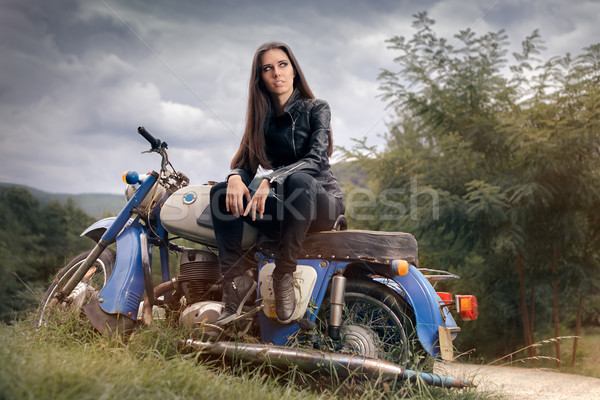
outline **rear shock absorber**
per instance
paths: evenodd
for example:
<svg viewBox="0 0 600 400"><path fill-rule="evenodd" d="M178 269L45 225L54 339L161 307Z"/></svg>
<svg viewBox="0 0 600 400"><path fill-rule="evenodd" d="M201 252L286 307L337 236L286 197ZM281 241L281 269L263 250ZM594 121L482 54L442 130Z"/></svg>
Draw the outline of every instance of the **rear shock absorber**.
<svg viewBox="0 0 600 400"><path fill-rule="evenodd" d="M332 277L331 293L330 298L330 309L329 332L329 336L334 340L340 340L340 332L343 319L344 299L346 284L346 278L342 275L342 271L340 269L337 274Z"/></svg>

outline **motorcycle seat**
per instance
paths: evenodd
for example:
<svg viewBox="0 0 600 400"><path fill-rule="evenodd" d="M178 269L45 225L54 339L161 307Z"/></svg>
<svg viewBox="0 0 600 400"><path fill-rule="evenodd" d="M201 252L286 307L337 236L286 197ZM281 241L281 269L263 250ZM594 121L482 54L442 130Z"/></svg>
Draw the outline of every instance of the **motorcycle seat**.
<svg viewBox="0 0 600 400"><path fill-rule="evenodd" d="M312 233L308 234L303 243L303 249L298 259L321 259L333 261L360 261L384 264L389 264L396 259L404 259L410 264L417 266L418 260L418 251L417 242L412 234L400 232L386 232L362 230L332 230ZM277 251L277 241L261 238L257 245L258 250L268 257L276 257Z"/></svg>

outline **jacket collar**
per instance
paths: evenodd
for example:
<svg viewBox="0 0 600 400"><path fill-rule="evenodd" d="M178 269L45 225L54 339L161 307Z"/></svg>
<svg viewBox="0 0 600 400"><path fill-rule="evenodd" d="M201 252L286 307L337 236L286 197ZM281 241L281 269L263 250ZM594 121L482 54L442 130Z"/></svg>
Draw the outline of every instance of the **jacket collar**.
<svg viewBox="0 0 600 400"><path fill-rule="evenodd" d="M301 103L303 99L300 95L299 91L296 87L284 107L284 113L288 113L292 114ZM275 116L276 114L275 108L272 100L269 97L269 102L270 106L269 109L269 113L267 117L267 121L271 117Z"/></svg>
<svg viewBox="0 0 600 400"><path fill-rule="evenodd" d="M305 99L301 97L299 90L295 88L284 108L284 114L288 114L294 121L294 115L303 110L306 106L304 101ZM263 131L266 132L270 119L277 115L273 103L271 99L269 99L270 106L267 114L263 124Z"/></svg>
<svg viewBox="0 0 600 400"><path fill-rule="evenodd" d="M299 91L296 87L284 107L284 112L291 112L296 106L299 102L300 98L301 99Z"/></svg>

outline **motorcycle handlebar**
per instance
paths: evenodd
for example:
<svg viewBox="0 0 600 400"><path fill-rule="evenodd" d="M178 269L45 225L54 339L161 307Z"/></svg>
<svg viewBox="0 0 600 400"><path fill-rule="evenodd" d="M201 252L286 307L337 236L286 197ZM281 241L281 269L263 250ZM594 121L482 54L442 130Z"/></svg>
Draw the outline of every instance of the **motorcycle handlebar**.
<svg viewBox="0 0 600 400"><path fill-rule="evenodd" d="M160 139L154 138L143 126L139 126L141 127L138 127L138 133L144 137L151 145L152 150L156 150L162 147L166 148L166 143L162 143Z"/></svg>

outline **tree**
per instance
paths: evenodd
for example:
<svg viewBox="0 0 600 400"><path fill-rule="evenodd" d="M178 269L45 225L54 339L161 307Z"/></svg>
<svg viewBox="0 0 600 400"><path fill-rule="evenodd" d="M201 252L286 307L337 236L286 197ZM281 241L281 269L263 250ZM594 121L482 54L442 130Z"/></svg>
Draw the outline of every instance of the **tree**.
<svg viewBox="0 0 600 400"><path fill-rule="evenodd" d="M42 206L25 188L9 187L0 193L0 267L0 320L8 322L16 317L24 310L37 306L37 295L43 293L44 287L58 269L72 256L89 246L89 240L79 237L79 233L91 223L91 218L75 207L72 201L63 206L58 202L50 202Z"/></svg>
<svg viewBox="0 0 600 400"><path fill-rule="evenodd" d="M452 43L437 36L433 30L434 21L421 12L413 24L417 31L412 38L396 37L389 40L390 48L398 53L396 71L384 70L380 75L382 96L397 113L397 121L390 125L386 149L379 151L368 146L366 139L359 140L354 148L346 151L347 158L360 164L370 175L374 204L369 210L374 217L371 221L350 220L354 227L411 231L419 239L421 264L444 266L466 278L453 287L474 292L480 298L482 318L476 323L478 334L486 339L488 353L500 352L523 344L530 345L535 341L534 332L548 333L554 319L555 335L559 333L558 299L574 294L571 287L562 283L573 282L585 275L598 272L597 251L592 235L596 229L593 204L599 196L600 184L597 163L600 136L598 84L599 68L598 45L588 47L582 55L573 59L568 55L543 62L538 59L543 44L536 30L523 41L521 54L513 54L514 62L509 64L506 58L507 38L503 31L478 36L469 29L459 32ZM563 315L575 315L574 306L564 306ZM520 325L523 333L520 339L513 327ZM597 284L589 284L585 291L597 290Z"/></svg>

